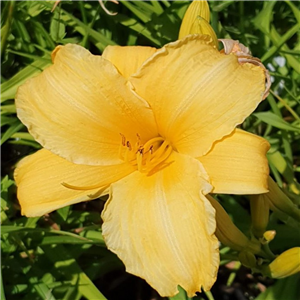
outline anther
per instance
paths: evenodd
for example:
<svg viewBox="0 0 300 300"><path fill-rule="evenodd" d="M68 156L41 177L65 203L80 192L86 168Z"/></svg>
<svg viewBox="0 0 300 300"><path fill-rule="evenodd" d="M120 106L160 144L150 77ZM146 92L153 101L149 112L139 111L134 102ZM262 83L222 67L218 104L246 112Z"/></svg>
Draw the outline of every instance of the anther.
<svg viewBox="0 0 300 300"><path fill-rule="evenodd" d="M124 147L125 145L126 139L124 135L120 133L121 137L121 142Z"/></svg>
<svg viewBox="0 0 300 300"><path fill-rule="evenodd" d="M139 134L136 134L137 136L136 148L139 148L140 146L140 141L141 139Z"/></svg>
<svg viewBox="0 0 300 300"><path fill-rule="evenodd" d="M137 165L138 171L142 172L143 158L143 149L139 149L137 153L137 157L136 162L137 160Z"/></svg>
<svg viewBox="0 0 300 300"><path fill-rule="evenodd" d="M149 149L150 154L154 153L153 152L153 145L151 145Z"/></svg>

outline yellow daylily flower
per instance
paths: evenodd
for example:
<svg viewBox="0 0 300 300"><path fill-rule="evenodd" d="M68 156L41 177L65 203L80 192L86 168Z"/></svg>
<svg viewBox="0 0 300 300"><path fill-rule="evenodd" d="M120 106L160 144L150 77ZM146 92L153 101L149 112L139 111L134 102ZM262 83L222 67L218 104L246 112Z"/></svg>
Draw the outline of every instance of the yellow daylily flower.
<svg viewBox="0 0 300 300"><path fill-rule="evenodd" d="M105 194L110 195L103 212L103 235L109 249L117 254L124 263L128 272L143 278L163 296L172 296L178 293L177 286L183 287L191 297L202 288L208 291L216 279L219 262L218 241L214 234L216 229L215 211L205 195L209 193L222 193L251 194L267 192L268 165L265 154L270 145L264 139L236 128L255 109L262 99L265 87L265 74L263 68L247 63L241 65L235 55L227 55L216 50L211 39L203 35L192 35L167 45L158 50L147 47L108 47L102 56L95 56L79 45L58 46L53 53L53 65L20 87L16 97L17 115L44 149L20 161L15 173L22 214L29 216L39 216L66 205L93 199Z"/></svg>

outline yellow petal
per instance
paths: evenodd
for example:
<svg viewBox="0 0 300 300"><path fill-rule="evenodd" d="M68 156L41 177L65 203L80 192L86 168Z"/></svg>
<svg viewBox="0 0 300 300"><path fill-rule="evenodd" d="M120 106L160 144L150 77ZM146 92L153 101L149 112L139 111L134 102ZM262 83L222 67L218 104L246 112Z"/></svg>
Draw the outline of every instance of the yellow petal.
<svg viewBox="0 0 300 300"><path fill-rule="evenodd" d="M39 216L65 206L96 198L107 193L110 184L129 174L134 170L132 166L124 163L119 165L105 166L96 166L76 165L54 154L47 150L43 149L27 157L20 161L15 172L15 178L18 189L18 198L22 210L22 214L30 217ZM77 190L65 187L64 183L80 188L90 186L90 189Z"/></svg>
<svg viewBox="0 0 300 300"><path fill-rule="evenodd" d="M178 284L187 291L189 296L193 296L203 286L204 290L209 290L215 281L219 261L218 242L214 235L216 227L214 209L204 195L210 191L211 187L207 181L207 177L203 168L198 161L190 157L174 153L170 156L169 161L174 161L169 166L151 176L136 172L112 185L111 197L106 204L102 217L104 221L102 231L108 248L117 254L124 263L127 271L143 278L163 296L173 296L178 292L177 288Z"/></svg>
<svg viewBox="0 0 300 300"><path fill-rule="evenodd" d="M115 67L108 61L99 56L94 56L87 50L77 45L67 44L69 45L57 47L53 54L54 65L46 69L43 73L32 79L19 88L16 98L16 103L18 116L38 142L42 144L45 148L62 157L76 163L91 165L107 165L120 163L118 152L121 140L120 134L124 135L129 140L136 140L137 134L145 141L157 135L155 121L151 110L146 102L134 96L126 85L126 80L120 75Z"/></svg>
<svg viewBox="0 0 300 300"><path fill-rule="evenodd" d="M237 128L232 134L215 143L211 151L206 155L199 158L210 178L213 186L213 193L251 194L258 194L268 192L268 186L267 182L269 173L268 164L266 153L270 147L268 142L264 139L260 137Z"/></svg>
<svg viewBox="0 0 300 300"><path fill-rule="evenodd" d="M121 75L127 78L138 70L141 66L149 57L155 53L157 49L152 47L132 46L120 47L122 46L109 46L105 48L102 57L110 61L117 68Z"/></svg>
<svg viewBox="0 0 300 300"><path fill-rule="evenodd" d="M167 45L152 56L130 80L136 93L148 101L153 109L159 129L160 134L169 140L178 151L196 157L202 156L208 152L215 141L231 133L236 126L241 123L255 109L262 99L265 88L265 77L263 68L248 63L240 65L235 55L227 55L217 52L208 36L191 35L183 39Z"/></svg>

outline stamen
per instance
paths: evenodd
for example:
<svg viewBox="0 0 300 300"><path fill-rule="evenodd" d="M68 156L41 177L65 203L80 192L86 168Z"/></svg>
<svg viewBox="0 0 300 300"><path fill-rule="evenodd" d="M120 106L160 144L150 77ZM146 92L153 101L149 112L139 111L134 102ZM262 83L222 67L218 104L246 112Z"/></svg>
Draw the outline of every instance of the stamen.
<svg viewBox="0 0 300 300"><path fill-rule="evenodd" d="M125 136L124 135L120 133L121 137L121 142L123 146L125 146L126 140Z"/></svg>
<svg viewBox="0 0 300 300"><path fill-rule="evenodd" d="M127 147L125 151L124 160L125 162L129 162L129 156L128 158L130 151L128 147Z"/></svg>
<svg viewBox="0 0 300 300"><path fill-rule="evenodd" d="M142 171L142 167L143 153L143 149L139 149L137 153L137 163L138 171L142 172L140 171Z"/></svg>
<svg viewBox="0 0 300 300"><path fill-rule="evenodd" d="M137 143L136 141L137 148L139 148L141 139L139 134L137 134Z"/></svg>
<svg viewBox="0 0 300 300"><path fill-rule="evenodd" d="M169 145L170 144L166 141L165 140L158 150L154 153L153 158L154 159L161 156L162 154L166 149Z"/></svg>
<svg viewBox="0 0 300 300"><path fill-rule="evenodd" d="M128 142L127 140L126 145L128 148L130 152L132 149L131 145L129 141Z"/></svg>
<svg viewBox="0 0 300 300"><path fill-rule="evenodd" d="M153 145L151 145L149 149L150 154L154 153L153 152Z"/></svg>
<svg viewBox="0 0 300 300"><path fill-rule="evenodd" d="M122 154L122 148L123 148L121 144L119 147L118 153L118 157L121 159L123 159Z"/></svg>
<svg viewBox="0 0 300 300"><path fill-rule="evenodd" d="M131 164L136 167L139 172L150 174L150 171L152 175L155 170L161 169L165 165L165 161L171 154L173 150L172 146L168 141L161 137L157 137L149 140L143 145L141 143L141 137L137 133L137 140L133 147L129 141L125 137L123 134L120 134L122 138L121 143L119 150L119 157L126 162Z"/></svg>
<svg viewBox="0 0 300 300"><path fill-rule="evenodd" d="M148 141L143 147L144 149L148 149L147 148L152 146L153 148L153 144L158 142L162 142L165 140L161 137L156 137L158 138L154 138Z"/></svg>
<svg viewBox="0 0 300 300"><path fill-rule="evenodd" d="M126 139L124 135L120 133L119 133L121 137L121 145L120 143L118 154L119 158L123 160L124 157L122 155L123 147L125 147Z"/></svg>
<svg viewBox="0 0 300 300"><path fill-rule="evenodd" d="M146 159L145 165L147 165L145 166L149 165L152 158L153 150L153 145L151 145L149 149L149 153Z"/></svg>
<svg viewBox="0 0 300 300"><path fill-rule="evenodd" d="M172 152L174 150L170 147L168 147L165 152L161 155L157 157L154 157L152 161L151 159L151 163L153 166L153 164L155 165L158 161L159 163L167 159Z"/></svg>
<svg viewBox="0 0 300 300"><path fill-rule="evenodd" d="M159 166L163 165L165 160L169 157L173 150L169 142L165 140L164 141L157 151L152 155L152 148L154 147L150 147L149 151L149 155L147 157L145 164L145 172L153 174L153 170L157 169L157 166ZM150 151L151 148L151 153Z"/></svg>

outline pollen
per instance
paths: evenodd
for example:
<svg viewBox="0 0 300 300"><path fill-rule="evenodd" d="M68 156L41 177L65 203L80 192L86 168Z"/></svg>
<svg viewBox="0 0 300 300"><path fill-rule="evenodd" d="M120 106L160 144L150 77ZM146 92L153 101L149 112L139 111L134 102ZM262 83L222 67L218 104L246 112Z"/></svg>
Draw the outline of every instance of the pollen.
<svg viewBox="0 0 300 300"><path fill-rule="evenodd" d="M149 140L142 145L140 136L137 133L137 140L134 144L127 140L123 134L119 134L121 135L121 141L119 151L119 157L124 161L128 162L137 168L137 170L150 176L170 164L166 162L173 150L170 142L166 140L162 137L156 137Z"/></svg>

